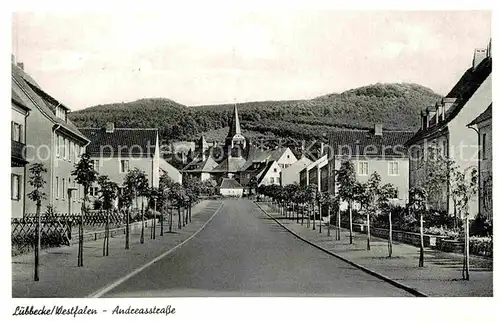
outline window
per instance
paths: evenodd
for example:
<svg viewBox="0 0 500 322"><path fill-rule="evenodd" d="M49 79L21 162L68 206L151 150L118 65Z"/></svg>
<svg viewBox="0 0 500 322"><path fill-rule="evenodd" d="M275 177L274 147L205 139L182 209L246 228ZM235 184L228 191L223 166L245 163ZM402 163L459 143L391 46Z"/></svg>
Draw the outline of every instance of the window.
<svg viewBox="0 0 500 322"><path fill-rule="evenodd" d="M66 111L63 107L59 106L57 106L56 111L56 116L66 121Z"/></svg>
<svg viewBox="0 0 500 322"><path fill-rule="evenodd" d="M486 160L486 151L487 135L485 132L482 136L481 153L481 159Z"/></svg>
<svg viewBox="0 0 500 322"><path fill-rule="evenodd" d="M57 147L56 147L58 151L58 155L61 159L63 156L63 137L59 135L57 137Z"/></svg>
<svg viewBox="0 0 500 322"><path fill-rule="evenodd" d="M277 172L277 168L274 168L273 171L276 172Z"/></svg>
<svg viewBox="0 0 500 322"><path fill-rule="evenodd" d="M59 177L56 176L55 191L55 198L58 199L59 199Z"/></svg>
<svg viewBox="0 0 500 322"><path fill-rule="evenodd" d="M61 195L62 193L62 198L60 199L65 200L65 195L66 187L65 183L66 184L65 178L63 178L62 181L62 190Z"/></svg>
<svg viewBox="0 0 500 322"><path fill-rule="evenodd" d="M16 174L12 174L11 177L11 199L14 200L20 200L21 180L21 176Z"/></svg>
<svg viewBox="0 0 500 322"><path fill-rule="evenodd" d="M93 167L96 172L99 172L99 160L92 160Z"/></svg>
<svg viewBox="0 0 500 322"><path fill-rule="evenodd" d="M274 177L270 177L270 183L273 184L275 183Z"/></svg>
<svg viewBox="0 0 500 322"><path fill-rule="evenodd" d="M388 174L391 176L395 176L399 175L399 163L396 161L390 161L388 164Z"/></svg>
<svg viewBox="0 0 500 322"><path fill-rule="evenodd" d="M368 175L368 162L366 161L360 161L358 164L358 174L362 176L364 176Z"/></svg>
<svg viewBox="0 0 500 322"><path fill-rule="evenodd" d="M65 153L65 157L64 157L67 161L69 158L69 140L67 139L64 140L65 144L65 150L64 148Z"/></svg>
<svg viewBox="0 0 500 322"><path fill-rule="evenodd" d="M120 163L120 171L121 173L125 173L129 171L129 160L121 160Z"/></svg>
<svg viewBox="0 0 500 322"><path fill-rule="evenodd" d="M22 125L12 121L11 124L11 129L12 133L11 134L11 138L13 141L20 142L22 143L23 141L22 129Z"/></svg>
<svg viewBox="0 0 500 322"><path fill-rule="evenodd" d="M69 161L71 162L73 160L74 156L74 144L71 140L70 145Z"/></svg>

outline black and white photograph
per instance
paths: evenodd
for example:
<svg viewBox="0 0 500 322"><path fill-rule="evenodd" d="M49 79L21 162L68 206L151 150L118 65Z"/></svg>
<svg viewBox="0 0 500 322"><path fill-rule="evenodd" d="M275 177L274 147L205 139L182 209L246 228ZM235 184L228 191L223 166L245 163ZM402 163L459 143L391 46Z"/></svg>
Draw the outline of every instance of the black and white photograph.
<svg viewBox="0 0 500 322"><path fill-rule="evenodd" d="M10 188L3 188L10 194L11 258L11 317L34 315L116 317L127 315L161 315L171 317L187 314L167 299L285 298L278 311L293 311L300 298L361 298L493 298L493 199L492 60L493 50L492 10L344 10L282 7L278 10L204 7L155 10L145 6L142 11L11 11L10 143L11 157ZM335 318L326 305L304 304L302 309L323 312L321 319ZM165 306L130 303L126 299L161 299ZM102 299L73 305L63 300ZM343 305L332 301L332 310ZM91 306L108 302L104 308Z"/></svg>

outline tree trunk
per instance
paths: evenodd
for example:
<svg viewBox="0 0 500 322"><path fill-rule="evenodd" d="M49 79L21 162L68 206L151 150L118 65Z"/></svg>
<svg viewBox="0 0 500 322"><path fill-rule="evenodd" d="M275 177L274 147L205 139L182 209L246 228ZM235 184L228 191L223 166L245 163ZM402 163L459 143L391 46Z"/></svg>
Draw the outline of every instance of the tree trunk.
<svg viewBox="0 0 500 322"><path fill-rule="evenodd" d="M169 231L171 234L173 227L173 207L171 206L172 207L168 207L170 208L169 215Z"/></svg>
<svg viewBox="0 0 500 322"><path fill-rule="evenodd" d="M126 218L126 230L125 249L130 249L130 209L126 209L128 210L125 210Z"/></svg>
<svg viewBox="0 0 500 322"><path fill-rule="evenodd" d="M337 211L337 224L336 235L336 239L339 240L341 239L341 215L340 206L339 204Z"/></svg>
<svg viewBox="0 0 500 322"><path fill-rule="evenodd" d="M156 215L156 197L154 200L154 207L153 212L154 210L153 217L153 231L152 238L155 239L156 239L156 218L157 220Z"/></svg>
<svg viewBox="0 0 500 322"><path fill-rule="evenodd" d="M35 255L34 272L34 281L39 281L39 259L41 247L41 202L37 200L36 209L36 214L37 218L36 227L35 237L36 239L35 252L34 257Z"/></svg>
<svg viewBox="0 0 500 322"><path fill-rule="evenodd" d="M469 280L470 276L469 277L470 272L469 261L469 221L468 214L466 214L464 222L464 255L463 272L462 272L464 281L465 280Z"/></svg>
<svg viewBox="0 0 500 322"><path fill-rule="evenodd" d="M144 217L144 203L142 199L141 201L141 216L142 224L141 228L140 243L143 244L144 244L144 230L145 226Z"/></svg>
<svg viewBox="0 0 500 322"><path fill-rule="evenodd" d="M327 236L330 237L331 235L331 231L330 233L331 227L331 209L329 204L327 212L328 223L327 232Z"/></svg>
<svg viewBox="0 0 500 322"><path fill-rule="evenodd" d="M352 214L352 203L350 200L348 205L349 211L349 226L350 240L350 244L353 244L353 231Z"/></svg>
<svg viewBox="0 0 500 322"><path fill-rule="evenodd" d="M371 212L367 211L367 250L371 250L370 245L370 213Z"/></svg>
<svg viewBox="0 0 500 322"><path fill-rule="evenodd" d="M388 245L388 257L391 258L392 256L392 220L392 209L390 209L389 212L389 228Z"/></svg>
<svg viewBox="0 0 500 322"><path fill-rule="evenodd" d="M424 265L424 247L423 228L423 214L420 214L420 250L419 263L419 267L423 267Z"/></svg>
<svg viewBox="0 0 500 322"><path fill-rule="evenodd" d="M310 206L308 203L306 212L307 214L307 228L311 227L310 226Z"/></svg>
<svg viewBox="0 0 500 322"><path fill-rule="evenodd" d="M82 209L80 217L79 228L79 238L78 257L78 261L77 266L82 268L83 264L83 228L84 214L87 210L86 211L86 206L87 192L88 188L86 189L84 188L85 191L84 198L82 205Z"/></svg>
<svg viewBox="0 0 500 322"><path fill-rule="evenodd" d="M322 233L322 212L321 203L318 203L319 213L319 233Z"/></svg>
<svg viewBox="0 0 500 322"><path fill-rule="evenodd" d="M315 230L316 228L316 223L315 225L316 217L315 208L315 204L313 201L312 208L312 216L313 220L312 225L312 230Z"/></svg>
<svg viewBox="0 0 500 322"><path fill-rule="evenodd" d="M180 206L176 207L178 208L178 228L181 229L182 229L182 221L181 208Z"/></svg>
<svg viewBox="0 0 500 322"><path fill-rule="evenodd" d="M190 202L189 209L189 221L191 224L192 220L192 205Z"/></svg>
<svg viewBox="0 0 500 322"><path fill-rule="evenodd" d="M304 215L305 209L304 204L301 209L301 225L304 225Z"/></svg>

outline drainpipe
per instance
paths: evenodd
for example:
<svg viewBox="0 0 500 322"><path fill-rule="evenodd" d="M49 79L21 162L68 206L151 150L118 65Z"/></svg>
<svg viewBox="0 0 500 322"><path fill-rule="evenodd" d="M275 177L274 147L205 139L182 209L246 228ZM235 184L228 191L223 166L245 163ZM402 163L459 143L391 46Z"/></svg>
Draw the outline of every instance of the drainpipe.
<svg viewBox="0 0 500 322"><path fill-rule="evenodd" d="M52 161L51 163L50 182L51 182L50 187L50 193L51 199L50 197L50 202L53 206L55 196L54 195L53 191L54 183L54 171L56 159L55 154L54 148L56 147L57 143L58 142L54 143L55 137L55 133L61 126L62 125L58 124L57 125L54 129L53 127L52 136L52 146L51 157Z"/></svg>
<svg viewBox="0 0 500 322"><path fill-rule="evenodd" d="M25 216L26 212L26 192L27 172L27 167L25 163L24 168L23 187L23 217ZM26 113L25 117L24 132L24 142L25 146L24 155L26 158L26 139L27 117L28 117L30 113L29 109Z"/></svg>
<svg viewBox="0 0 500 322"><path fill-rule="evenodd" d="M481 171L481 161L482 157L481 153L482 147L483 142L479 147L478 156L478 204L478 214L482 213L481 212L481 186L481 178L482 180ZM482 141L479 140L481 139L479 130L470 125L467 125L468 128L473 130L477 133L478 139L478 143Z"/></svg>

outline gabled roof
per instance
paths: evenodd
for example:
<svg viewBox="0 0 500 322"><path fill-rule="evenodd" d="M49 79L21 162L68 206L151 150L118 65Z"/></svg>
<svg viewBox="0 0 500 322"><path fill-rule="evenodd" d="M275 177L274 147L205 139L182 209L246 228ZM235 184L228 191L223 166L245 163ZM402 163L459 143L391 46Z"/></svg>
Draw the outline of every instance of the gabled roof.
<svg viewBox="0 0 500 322"><path fill-rule="evenodd" d="M390 156L403 157L408 153L404 147L405 142L412 137L413 132L409 131L394 131L384 130L380 136L374 134L373 130L362 130L346 129L344 130L335 130L330 133L329 144L333 149L335 155L344 155L344 154L357 156L376 157Z"/></svg>
<svg viewBox="0 0 500 322"><path fill-rule="evenodd" d="M218 164L210 154L205 158L204 162L203 159L199 156L197 157L182 169L183 172L209 172L219 165Z"/></svg>
<svg viewBox="0 0 500 322"><path fill-rule="evenodd" d="M61 105L57 100L42 90L40 86L26 73L16 65L12 64L11 74L12 78L18 85L28 100L31 99L45 117L51 121L75 136L78 139L83 142L88 142L88 140L69 119L65 121L56 116L54 111L51 109L51 105L55 102ZM18 92L16 97L22 99ZM31 101L26 103L25 105L32 103ZM69 108L63 106L67 109Z"/></svg>
<svg viewBox="0 0 500 322"><path fill-rule="evenodd" d="M482 122L487 120L492 119L492 104L490 104L488 108L471 122L471 123L468 124L468 126L471 126Z"/></svg>
<svg viewBox="0 0 500 322"><path fill-rule="evenodd" d="M95 157L104 156L112 156L116 157L123 156L136 156L149 157L154 155L157 141L158 129L134 128L115 128L112 133L107 133L105 128L80 128L81 132L91 140L90 144L87 146L86 151L90 155Z"/></svg>
<svg viewBox="0 0 500 322"><path fill-rule="evenodd" d="M406 143L406 145L410 145L422 139L431 137L437 133L442 131L446 131L448 123L455 118L481 85L491 73L492 69L492 57L487 57L475 68L472 67L467 70L456 84L444 98L456 98L456 100L450 108L445 113L444 121L440 122L437 124L435 115L429 122L434 125L426 129L419 129Z"/></svg>
<svg viewBox="0 0 500 322"><path fill-rule="evenodd" d="M221 183L220 185L220 189L243 189L243 188L235 179L229 178L223 178Z"/></svg>
<svg viewBox="0 0 500 322"><path fill-rule="evenodd" d="M246 162L247 161L243 158L239 158L231 157L230 158L226 158L216 167L211 171L214 172L237 172L241 171L242 168Z"/></svg>
<svg viewBox="0 0 500 322"><path fill-rule="evenodd" d="M248 155L246 163L242 166L242 171L246 171L247 169L251 168L252 164L258 162L258 163L272 161L278 161L289 148L280 148L272 150L270 149L266 150L258 148L252 145L249 148Z"/></svg>

